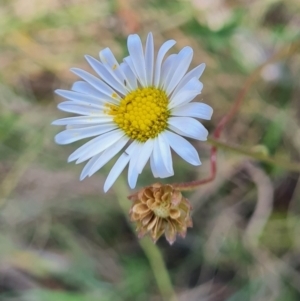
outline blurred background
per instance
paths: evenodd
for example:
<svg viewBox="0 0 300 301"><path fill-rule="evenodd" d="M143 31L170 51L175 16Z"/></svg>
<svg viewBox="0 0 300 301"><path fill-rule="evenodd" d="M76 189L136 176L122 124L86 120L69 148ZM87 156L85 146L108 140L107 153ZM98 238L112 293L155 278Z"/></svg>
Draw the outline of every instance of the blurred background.
<svg viewBox="0 0 300 301"><path fill-rule="evenodd" d="M157 300L258 301L262 300L291 301L300 300L300 188L299 184L300 130L299 118L300 114L300 50L299 46L300 4L299 0L239 0L151 0L147 1L75 0L0 0L0 301L30 301ZM241 109L222 132L218 153L218 170L216 180L184 195L193 203L194 228L188 230L186 239L179 239L170 247L163 237L152 248L147 239L138 240L120 206L120 201L130 206L126 196L132 193L126 185L126 172L107 194L103 194L103 184L113 161L91 178L80 182L79 177L83 165L67 164L67 156L82 143L65 146L55 145L53 138L62 128L49 126L53 120L68 116L55 108L62 99L53 94L53 89L69 89L76 78L68 69L78 67L91 71L84 57L85 53L97 57L101 48L110 47L120 62L127 54L126 40L129 33L138 33L144 42L148 31L153 32L157 49L167 39L176 39L175 52L188 45L194 49L193 67L205 61L207 66L203 76L204 90L198 99L214 107L213 120L203 122L212 134L222 116L228 113L244 83L250 81ZM209 157L211 145L216 143L212 139L207 143L195 143L203 163L200 168L193 167L174 155L175 176L161 182L170 183L207 178L210 173ZM155 182L148 166L139 179L137 189ZM165 272L165 282L161 281L157 274L161 270ZM163 257L164 265L154 259Z"/></svg>

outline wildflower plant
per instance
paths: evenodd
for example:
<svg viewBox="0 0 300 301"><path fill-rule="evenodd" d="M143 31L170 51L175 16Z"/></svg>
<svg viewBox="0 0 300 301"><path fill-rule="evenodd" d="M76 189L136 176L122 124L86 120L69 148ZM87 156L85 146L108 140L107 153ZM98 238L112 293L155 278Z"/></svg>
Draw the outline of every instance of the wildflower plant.
<svg viewBox="0 0 300 301"><path fill-rule="evenodd" d="M189 163L193 165L201 165L197 150L183 136L203 141L207 139L208 132L202 124L194 118L210 119L213 111L209 105L197 102L190 102L202 92L203 85L199 80L205 68L205 64L200 65L187 73L193 56L193 50L189 47L185 47L177 54L171 54L164 60L167 51L175 44L174 40L167 41L160 48L155 58L154 52L153 36L149 32L144 50L139 35L130 35L127 42L129 54L120 65L108 47L100 52L100 62L89 55L85 57L100 78L78 68L70 70L84 80L73 83L71 91L56 89L56 93L68 100L59 104L59 109L79 116L60 119L53 122L54 125L65 125L67 129L56 135L55 140L58 144L68 144L82 139L95 137L79 148L69 156L68 161L75 161L80 163L88 160L80 176L81 180L92 175L102 167L119 152L123 152L110 172L103 187L105 192L111 187L128 163L128 182L131 189L136 186L137 179L149 159L152 172L155 178L165 178L174 175L171 153L171 148L180 156Z"/></svg>
<svg viewBox="0 0 300 301"><path fill-rule="evenodd" d="M149 160L154 178L166 178L174 175L171 148L187 162L196 166L201 164L198 153L194 146L183 137L191 138L202 141L207 140L208 131L196 118L207 120L211 118L213 110L208 104L191 101L202 92L203 84L199 79L205 68L205 64L200 65L188 72L193 56L192 47L184 47L178 54L165 55L177 43L173 40L166 41L155 56L153 36L149 33L144 48L139 36L135 34L128 37L127 43L129 55L119 65L109 47L99 52L100 61L90 56L86 56L87 61L99 77L77 68L70 70L82 79L74 83L71 90L56 90L56 93L68 100L57 104L60 110L79 115L54 121L53 124L66 126L65 130L56 135L55 140L57 144L68 144L86 138L93 138L72 153L67 160L79 163L88 161L81 172L80 180L91 176L100 169L117 154L122 153L109 173L104 185L104 191L107 192L128 164L128 183L131 188L135 188L138 177ZM131 221L137 222L139 237L149 232L155 242L164 232L169 243L174 243L177 234L185 236L187 227L191 227L190 204L181 194L180 189L169 185L154 184L129 197L133 202L130 212Z"/></svg>

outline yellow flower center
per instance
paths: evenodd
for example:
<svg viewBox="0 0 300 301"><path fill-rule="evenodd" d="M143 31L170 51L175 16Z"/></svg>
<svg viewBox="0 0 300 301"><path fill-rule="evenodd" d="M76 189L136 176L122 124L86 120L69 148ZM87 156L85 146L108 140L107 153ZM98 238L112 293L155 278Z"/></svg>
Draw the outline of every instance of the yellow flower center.
<svg viewBox="0 0 300 301"><path fill-rule="evenodd" d="M130 138L141 142L145 142L150 138L154 138L161 132L167 128L167 123L170 113L167 107L169 101L165 92L159 89L152 87L148 87L146 88L140 88L131 92L121 100L119 106L113 105L108 105L109 110L107 114L114 116L113 120Z"/></svg>

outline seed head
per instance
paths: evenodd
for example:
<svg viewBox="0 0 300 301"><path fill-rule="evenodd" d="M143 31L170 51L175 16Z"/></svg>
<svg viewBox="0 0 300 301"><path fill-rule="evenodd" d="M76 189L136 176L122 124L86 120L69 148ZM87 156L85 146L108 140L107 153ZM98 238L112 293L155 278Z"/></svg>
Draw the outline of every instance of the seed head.
<svg viewBox="0 0 300 301"><path fill-rule="evenodd" d="M188 227L192 227L192 220L190 216L191 206L187 199L182 196L181 192L175 189L169 184L165 185L158 183L152 185L144 188L138 192L128 197L133 203L129 213L131 221L136 222L138 235L139 238L143 237L147 232L155 243L163 233L170 244L173 244L176 239L177 234L184 238Z"/></svg>

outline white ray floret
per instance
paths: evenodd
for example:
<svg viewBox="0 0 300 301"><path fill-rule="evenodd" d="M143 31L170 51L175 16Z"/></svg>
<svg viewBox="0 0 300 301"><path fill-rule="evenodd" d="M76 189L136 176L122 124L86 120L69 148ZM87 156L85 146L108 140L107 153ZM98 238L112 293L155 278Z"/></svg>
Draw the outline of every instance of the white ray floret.
<svg viewBox="0 0 300 301"><path fill-rule="evenodd" d="M207 139L208 131L196 118L207 120L211 118L213 110L209 105L191 101L202 92L203 85L199 80L205 68L205 63L187 72L193 57L193 50L189 47L185 47L177 54L165 55L177 43L173 40L165 41L155 57L153 35L149 33L144 48L139 35L129 35L127 43L129 55L119 65L109 47L99 52L100 61L90 56L86 56L87 61L100 78L78 68L70 70L82 79L74 83L71 90L56 90L56 93L68 100L58 104L58 108L63 111L80 115L56 120L52 124L66 126L65 130L56 135L55 140L58 144L68 144L86 138L90 139L69 156L68 161L75 161L80 163L88 160L81 173L80 180L91 176L121 151L121 154L109 173L104 185L105 192L110 188L128 164L128 182L131 189L136 186L138 175L141 174L146 164L150 161L150 167L155 178L162 178L169 177L174 174L171 149L187 162L196 166L201 164L197 150L182 136L203 141Z"/></svg>

